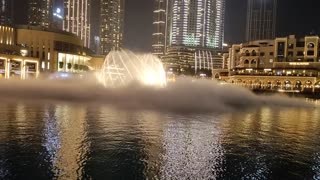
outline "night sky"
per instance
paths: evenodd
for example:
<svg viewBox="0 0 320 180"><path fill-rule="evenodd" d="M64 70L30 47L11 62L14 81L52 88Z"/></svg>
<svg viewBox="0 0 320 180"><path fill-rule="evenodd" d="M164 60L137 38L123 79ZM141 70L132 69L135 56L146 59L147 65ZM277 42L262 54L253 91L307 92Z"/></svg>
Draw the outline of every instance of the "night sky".
<svg viewBox="0 0 320 180"><path fill-rule="evenodd" d="M277 36L285 36L291 34L295 34L299 36L310 34L312 32L316 34L320 34L320 0L278 0L277 23ZM151 43L152 25L153 0L126 0L125 15L125 24L124 43L125 47L131 49L139 51L150 51L152 42ZM225 42L230 44L244 41L245 37L246 9L246 0L226 0L225 34ZM24 24L26 21L26 4L27 0L13 0L18 3L19 1L15 15L16 21L19 24ZM91 22L95 27L98 23L99 12L95 9L98 9L98 4L99 0L92 0L92 6L93 8ZM92 29L93 33L97 34L98 30L98 26Z"/></svg>

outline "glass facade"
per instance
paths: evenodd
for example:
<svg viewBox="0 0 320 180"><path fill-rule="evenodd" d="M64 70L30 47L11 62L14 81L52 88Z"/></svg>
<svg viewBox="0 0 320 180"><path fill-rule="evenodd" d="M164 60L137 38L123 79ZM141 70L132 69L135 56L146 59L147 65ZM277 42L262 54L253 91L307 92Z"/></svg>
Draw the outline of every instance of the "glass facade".
<svg viewBox="0 0 320 180"><path fill-rule="evenodd" d="M79 73L84 72L88 70L88 65L87 67L88 62L90 59L91 58L87 56L73 55L75 54L58 53L58 61L57 68L58 72L62 72Z"/></svg>
<svg viewBox="0 0 320 180"><path fill-rule="evenodd" d="M248 0L247 14L246 41L261 40L268 39L272 39L275 37L276 15L277 4L277 0Z"/></svg>

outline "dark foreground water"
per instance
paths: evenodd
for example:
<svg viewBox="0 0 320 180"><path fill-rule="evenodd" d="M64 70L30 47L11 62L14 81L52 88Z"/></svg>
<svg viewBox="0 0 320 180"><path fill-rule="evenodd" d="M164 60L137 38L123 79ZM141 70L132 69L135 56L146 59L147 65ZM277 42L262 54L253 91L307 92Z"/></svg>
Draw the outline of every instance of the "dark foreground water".
<svg viewBox="0 0 320 180"><path fill-rule="evenodd" d="M225 114L214 113L210 114L180 114L143 111L138 112L122 111L107 107L43 104L33 105L27 104L0 105L0 179L147 179L320 179L320 110L316 109L282 108L263 108L250 111Z"/></svg>

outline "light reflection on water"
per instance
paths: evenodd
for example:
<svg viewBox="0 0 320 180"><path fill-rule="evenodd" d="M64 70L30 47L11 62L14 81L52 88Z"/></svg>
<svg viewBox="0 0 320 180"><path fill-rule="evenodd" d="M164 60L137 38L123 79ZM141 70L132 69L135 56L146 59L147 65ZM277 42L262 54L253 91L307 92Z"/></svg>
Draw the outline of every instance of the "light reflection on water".
<svg viewBox="0 0 320 180"><path fill-rule="evenodd" d="M284 109L262 108L254 111L223 114L209 114L205 115L193 114L186 115L145 111L122 111L107 107L93 107L77 106L64 104L60 105L48 104L42 105L20 104L0 105L0 179L17 179L21 178L38 179L159 179L284 179L320 179L320 115L318 109Z"/></svg>
<svg viewBox="0 0 320 180"><path fill-rule="evenodd" d="M43 146L46 148L48 161L52 163L54 177L58 177L64 179L76 179L85 175L83 170L84 166L87 161L87 157L89 149L89 144L87 140L87 124L85 115L86 111L83 107L76 107L76 108L69 106L64 105L60 106L56 106L56 108L53 112L50 107L45 113L46 116L45 127L43 134L44 138L44 142Z"/></svg>
<svg viewBox="0 0 320 180"><path fill-rule="evenodd" d="M177 179L188 179L186 178L195 179L214 179L222 172L221 167L223 159L224 150L221 144L221 133L217 124L219 119L209 116L200 116L202 117L193 116L186 118L182 116L169 117L177 120L172 122L171 122L166 125L163 135L163 143L164 153L162 154L163 158L160 175L161 179L169 179L173 177ZM212 124L208 124L206 121L202 121L203 118L211 120Z"/></svg>

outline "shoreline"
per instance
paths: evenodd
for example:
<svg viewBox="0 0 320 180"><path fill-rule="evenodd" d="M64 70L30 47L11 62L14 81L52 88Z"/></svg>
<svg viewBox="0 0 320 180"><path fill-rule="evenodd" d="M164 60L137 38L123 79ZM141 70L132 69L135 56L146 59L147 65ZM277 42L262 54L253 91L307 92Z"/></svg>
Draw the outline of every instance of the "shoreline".
<svg viewBox="0 0 320 180"><path fill-rule="evenodd" d="M251 90L254 94L261 95L268 95L283 94L290 97L295 97L315 99L320 99L320 92L303 92L289 91L285 91L271 90L267 90L263 89L263 90L260 89L256 90L258 89L252 90L251 88Z"/></svg>

